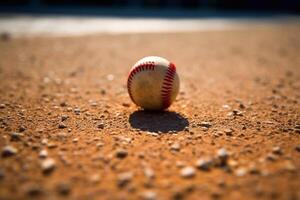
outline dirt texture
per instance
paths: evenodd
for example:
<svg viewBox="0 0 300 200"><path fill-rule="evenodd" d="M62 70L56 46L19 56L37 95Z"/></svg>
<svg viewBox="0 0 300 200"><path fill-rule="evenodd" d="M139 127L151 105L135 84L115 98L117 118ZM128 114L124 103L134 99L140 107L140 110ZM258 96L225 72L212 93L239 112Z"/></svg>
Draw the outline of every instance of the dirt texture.
<svg viewBox="0 0 300 200"><path fill-rule="evenodd" d="M176 33L106 35L51 38L40 37L28 38L12 38L5 34L0 41L0 199L148 199L287 199L292 200L300 199L300 64L300 31L299 24L293 25L272 25L264 27L250 27L246 30ZM129 70L138 59L152 55L164 57L176 64L180 80L180 92L172 106L166 112L147 112L138 108L131 102L127 92L126 83Z"/></svg>

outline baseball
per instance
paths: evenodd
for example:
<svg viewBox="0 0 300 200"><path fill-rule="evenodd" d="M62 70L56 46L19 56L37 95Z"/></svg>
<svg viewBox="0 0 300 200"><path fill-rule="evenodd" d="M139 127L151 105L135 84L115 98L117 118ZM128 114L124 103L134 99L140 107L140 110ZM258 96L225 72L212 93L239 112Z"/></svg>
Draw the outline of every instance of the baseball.
<svg viewBox="0 0 300 200"><path fill-rule="evenodd" d="M179 90L179 78L176 72L176 68L174 64L165 59L161 57L155 56L150 56L141 59L134 65L130 71L127 82L127 87L129 95L131 99L136 105L141 107L147 110L163 110L168 108L176 98Z"/></svg>

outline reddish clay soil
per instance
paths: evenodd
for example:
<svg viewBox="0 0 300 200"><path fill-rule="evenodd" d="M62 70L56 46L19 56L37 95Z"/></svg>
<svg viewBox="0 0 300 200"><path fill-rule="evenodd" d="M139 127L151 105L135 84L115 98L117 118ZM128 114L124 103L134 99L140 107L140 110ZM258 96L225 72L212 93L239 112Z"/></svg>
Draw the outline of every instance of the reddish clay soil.
<svg viewBox="0 0 300 200"><path fill-rule="evenodd" d="M246 30L207 32L150 34L99 35L76 37L46 38L11 38L3 34L0 44L0 199L131 199L300 199L300 106L300 29L297 25L275 25L264 27L250 27ZM175 63L181 82L180 92L175 103L165 112L147 112L140 110L131 102L126 89L127 75L132 65L141 58L150 55L156 55L164 57Z"/></svg>

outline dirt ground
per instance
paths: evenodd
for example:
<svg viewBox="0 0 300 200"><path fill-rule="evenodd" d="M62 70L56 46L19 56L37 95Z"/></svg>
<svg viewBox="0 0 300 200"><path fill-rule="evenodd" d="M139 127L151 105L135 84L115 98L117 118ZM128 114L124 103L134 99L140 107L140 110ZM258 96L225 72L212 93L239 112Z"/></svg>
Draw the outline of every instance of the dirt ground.
<svg viewBox="0 0 300 200"><path fill-rule="evenodd" d="M264 27L250 27L245 30L206 32L111 35L106 34L76 37L58 37L12 38L2 34L0 45L0 199L144 199L287 199L292 200L300 199L300 55L300 26L296 25L272 25ZM164 57L176 64L181 83L180 92L175 103L165 112L153 113L140 110L131 102L126 89L127 76L132 65L141 58L150 55L156 55Z"/></svg>

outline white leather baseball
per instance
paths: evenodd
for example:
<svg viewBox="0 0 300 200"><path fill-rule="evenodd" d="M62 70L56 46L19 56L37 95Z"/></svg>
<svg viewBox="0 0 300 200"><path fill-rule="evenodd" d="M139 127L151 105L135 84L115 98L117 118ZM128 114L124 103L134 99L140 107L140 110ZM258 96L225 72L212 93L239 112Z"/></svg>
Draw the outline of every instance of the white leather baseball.
<svg viewBox="0 0 300 200"><path fill-rule="evenodd" d="M135 104L147 110L163 110L169 107L176 97L178 93L179 89L179 78L176 72L176 68L174 64L163 58L155 56L150 56L142 59L137 62L132 68L129 74L127 84L128 92L131 99Z"/></svg>

